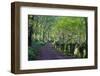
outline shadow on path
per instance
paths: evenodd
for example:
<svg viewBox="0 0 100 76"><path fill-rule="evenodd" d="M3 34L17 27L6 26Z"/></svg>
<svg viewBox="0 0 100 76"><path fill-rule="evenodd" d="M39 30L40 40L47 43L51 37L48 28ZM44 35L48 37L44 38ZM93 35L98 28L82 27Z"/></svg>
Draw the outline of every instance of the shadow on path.
<svg viewBox="0 0 100 76"><path fill-rule="evenodd" d="M53 45L51 43L47 43L46 45L41 48L40 48L38 57L36 58L39 60L44 60L57 59L72 59L76 57L67 56L66 57L63 53L58 51L54 48L53 49Z"/></svg>

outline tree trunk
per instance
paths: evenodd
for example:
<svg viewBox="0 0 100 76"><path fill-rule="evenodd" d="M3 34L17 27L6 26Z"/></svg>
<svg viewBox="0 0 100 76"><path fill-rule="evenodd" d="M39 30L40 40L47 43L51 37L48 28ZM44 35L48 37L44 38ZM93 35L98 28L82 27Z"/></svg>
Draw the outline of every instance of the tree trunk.
<svg viewBox="0 0 100 76"><path fill-rule="evenodd" d="M32 27L29 27L28 30L29 31L28 35L29 33L28 38L28 46L31 46L32 42Z"/></svg>

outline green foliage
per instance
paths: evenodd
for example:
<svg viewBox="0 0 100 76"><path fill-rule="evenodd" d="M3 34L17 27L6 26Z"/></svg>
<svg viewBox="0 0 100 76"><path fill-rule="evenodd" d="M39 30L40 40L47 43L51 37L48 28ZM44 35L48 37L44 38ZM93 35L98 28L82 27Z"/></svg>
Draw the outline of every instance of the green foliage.
<svg viewBox="0 0 100 76"><path fill-rule="evenodd" d="M37 50L31 47L29 47L28 50L28 60L36 60L37 56Z"/></svg>
<svg viewBox="0 0 100 76"><path fill-rule="evenodd" d="M45 45L45 42L37 40L33 40L32 43L32 47L36 49L36 50L40 50L38 49Z"/></svg>
<svg viewBox="0 0 100 76"><path fill-rule="evenodd" d="M77 43L81 45L82 43L86 43L86 39L87 23L87 18L85 17L80 17L64 16L50 16L34 15L29 15L28 18L28 24L29 22L28 29L29 38L28 40L30 44L31 42L31 45L28 45L33 48L29 48L29 59L34 58L36 57L36 52L40 47L44 46L47 42L51 41L55 48L57 48L56 42L58 42L60 50L64 52L64 54L68 54L69 50L68 46L67 45L71 43ZM86 48L85 50L87 51ZM31 33L33 34L30 34ZM32 56L33 54L33 57Z"/></svg>
<svg viewBox="0 0 100 76"><path fill-rule="evenodd" d="M66 43L70 38L70 42L84 42L86 39L86 28L85 19L87 18L81 17L59 17L56 23L55 24L54 28L52 30L52 34L56 34L54 35L58 40L58 37L61 41L61 39L65 39ZM64 35L64 38L62 38L62 35Z"/></svg>

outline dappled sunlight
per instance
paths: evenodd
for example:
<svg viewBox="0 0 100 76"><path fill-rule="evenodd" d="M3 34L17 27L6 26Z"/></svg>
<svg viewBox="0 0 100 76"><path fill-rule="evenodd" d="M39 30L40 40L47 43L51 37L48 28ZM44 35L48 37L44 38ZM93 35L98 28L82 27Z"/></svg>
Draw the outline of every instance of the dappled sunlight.
<svg viewBox="0 0 100 76"><path fill-rule="evenodd" d="M87 47L88 49L87 44L87 17L80 17L64 16L48 16L44 15L46 16L40 15L28 15L28 48L29 46L28 51L28 60L40 60L57 59L65 59L86 58L88 57L87 51L88 53Z"/></svg>

